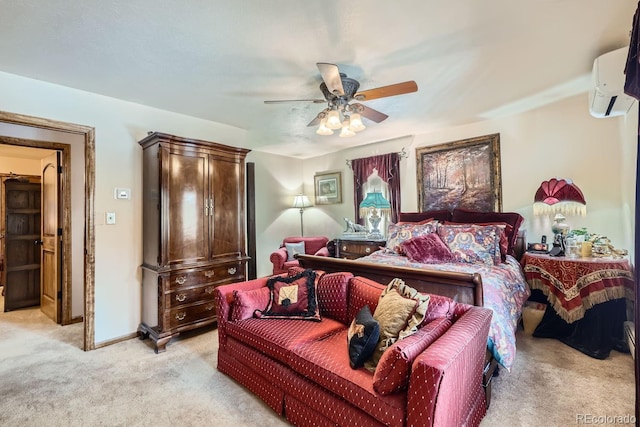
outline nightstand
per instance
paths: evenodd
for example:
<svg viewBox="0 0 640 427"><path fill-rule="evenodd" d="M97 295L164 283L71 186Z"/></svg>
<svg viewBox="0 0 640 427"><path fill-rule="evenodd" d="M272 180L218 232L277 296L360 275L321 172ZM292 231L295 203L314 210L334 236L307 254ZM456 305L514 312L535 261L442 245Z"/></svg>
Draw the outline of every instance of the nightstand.
<svg viewBox="0 0 640 427"><path fill-rule="evenodd" d="M632 300L634 281L632 271L628 259L598 258L577 258L557 257L541 254L525 253L521 261L526 280L533 292L532 298L549 304L540 323L533 333L533 337L556 338L568 345L594 358L601 359L607 358L611 349L618 349L623 340L623 324L626 319L626 297ZM536 293L544 294L541 299Z"/></svg>
<svg viewBox="0 0 640 427"><path fill-rule="evenodd" d="M347 239L337 238L335 241L335 258L354 259L369 255L374 252L385 246L386 242L385 240L348 239Z"/></svg>

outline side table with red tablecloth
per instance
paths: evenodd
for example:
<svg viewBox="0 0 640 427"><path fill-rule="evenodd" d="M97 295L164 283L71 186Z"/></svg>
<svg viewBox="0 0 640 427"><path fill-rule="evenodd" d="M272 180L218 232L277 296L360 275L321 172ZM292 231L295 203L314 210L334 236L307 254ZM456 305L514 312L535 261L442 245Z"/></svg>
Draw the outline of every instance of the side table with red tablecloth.
<svg viewBox="0 0 640 427"><path fill-rule="evenodd" d="M521 262L529 286L543 294L549 304L542 320L534 332L533 336L556 338L592 357L602 359L608 357L610 350L619 347L623 341L623 323L626 318L626 299L633 299L634 280L629 260L621 258L577 258L557 257L541 254L526 253Z"/></svg>

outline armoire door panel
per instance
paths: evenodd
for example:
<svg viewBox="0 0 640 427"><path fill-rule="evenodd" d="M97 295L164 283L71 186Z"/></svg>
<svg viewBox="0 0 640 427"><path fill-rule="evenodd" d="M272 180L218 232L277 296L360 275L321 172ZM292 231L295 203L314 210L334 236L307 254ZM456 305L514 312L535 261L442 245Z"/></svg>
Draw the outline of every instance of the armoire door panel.
<svg viewBox="0 0 640 427"><path fill-rule="evenodd" d="M209 258L209 249L207 243L207 237L209 230L209 225L206 214L208 209L208 183L205 172L208 166L208 158L206 154L194 152L171 151L170 158L167 185L168 189L165 200L168 208L166 217L167 235L168 264L189 263L205 261Z"/></svg>
<svg viewBox="0 0 640 427"><path fill-rule="evenodd" d="M238 197L238 183L244 183L244 172L243 165L236 162L232 162L220 159L212 159L210 169L211 195L215 205L212 220L210 248L213 256L219 257L231 254L244 253L244 204L244 197Z"/></svg>

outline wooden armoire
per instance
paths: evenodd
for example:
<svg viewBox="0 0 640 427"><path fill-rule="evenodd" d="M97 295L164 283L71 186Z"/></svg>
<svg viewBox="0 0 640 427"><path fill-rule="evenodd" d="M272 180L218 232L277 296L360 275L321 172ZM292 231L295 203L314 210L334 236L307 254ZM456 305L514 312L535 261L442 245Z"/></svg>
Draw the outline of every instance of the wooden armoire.
<svg viewBox="0 0 640 427"><path fill-rule="evenodd" d="M141 339L149 337L154 341L156 354L165 350L167 342L184 331L212 324L217 320L212 290L217 286L245 280L247 258L245 250L244 214L244 163L248 150L200 140L189 139L162 133L153 132L139 142L143 150L143 254L142 277L142 322L139 329Z"/></svg>

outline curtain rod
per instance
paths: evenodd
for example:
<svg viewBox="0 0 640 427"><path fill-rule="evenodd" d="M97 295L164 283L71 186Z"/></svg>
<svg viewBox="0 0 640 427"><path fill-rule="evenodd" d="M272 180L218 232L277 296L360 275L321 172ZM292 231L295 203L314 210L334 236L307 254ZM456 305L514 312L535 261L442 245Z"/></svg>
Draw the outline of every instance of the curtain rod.
<svg viewBox="0 0 640 427"><path fill-rule="evenodd" d="M402 147L401 151L396 153L400 155L400 159L406 158L410 157L409 156L404 147ZM351 159L347 159L345 160L347 167L348 165L349 169L352 169L351 162L352 161Z"/></svg>

